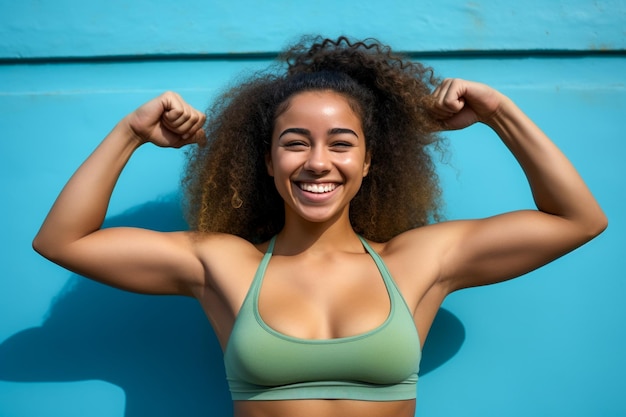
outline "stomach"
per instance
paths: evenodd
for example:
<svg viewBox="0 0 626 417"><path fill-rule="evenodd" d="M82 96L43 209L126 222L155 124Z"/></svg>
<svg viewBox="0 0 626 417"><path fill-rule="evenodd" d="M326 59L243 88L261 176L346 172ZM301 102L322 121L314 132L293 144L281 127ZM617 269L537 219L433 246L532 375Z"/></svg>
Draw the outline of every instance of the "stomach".
<svg viewBox="0 0 626 417"><path fill-rule="evenodd" d="M347 417L351 416L368 417L414 417L416 400L387 401L327 400L313 400L290 400L268 401L234 401L234 417Z"/></svg>

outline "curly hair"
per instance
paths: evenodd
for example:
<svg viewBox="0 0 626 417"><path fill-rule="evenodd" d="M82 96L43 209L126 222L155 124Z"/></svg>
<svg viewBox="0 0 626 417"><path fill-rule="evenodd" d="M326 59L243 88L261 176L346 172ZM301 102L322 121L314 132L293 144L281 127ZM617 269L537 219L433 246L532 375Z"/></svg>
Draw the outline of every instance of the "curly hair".
<svg viewBox="0 0 626 417"><path fill-rule="evenodd" d="M193 148L189 153L183 182L187 219L192 229L204 232L222 232L237 235L253 242L264 241L280 231L284 224L284 204L267 172L265 156L269 153L275 118L288 106L289 98L302 91L332 90L346 97L355 113L360 116L366 138L366 147L371 157L370 169L350 207L350 221L356 232L373 241L386 241L403 232L439 219L440 188L431 151L440 144L439 124L429 113L432 90L438 81L430 68L393 52L391 48L373 39L353 41L345 37L335 39L305 38L278 57L275 64L263 72L259 72L223 93L207 111L207 145Z"/></svg>

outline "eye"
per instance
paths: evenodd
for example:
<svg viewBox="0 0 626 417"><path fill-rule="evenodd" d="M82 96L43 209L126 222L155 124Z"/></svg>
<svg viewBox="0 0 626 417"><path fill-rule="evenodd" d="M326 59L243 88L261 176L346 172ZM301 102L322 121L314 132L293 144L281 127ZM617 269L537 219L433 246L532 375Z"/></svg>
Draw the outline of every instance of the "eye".
<svg viewBox="0 0 626 417"><path fill-rule="evenodd" d="M300 140L287 140L283 142L281 146L288 149L294 150L298 150L307 148L308 146L307 142Z"/></svg>
<svg viewBox="0 0 626 417"><path fill-rule="evenodd" d="M336 141L331 143L331 148L341 151L342 150L346 150L354 146L354 144L348 141Z"/></svg>

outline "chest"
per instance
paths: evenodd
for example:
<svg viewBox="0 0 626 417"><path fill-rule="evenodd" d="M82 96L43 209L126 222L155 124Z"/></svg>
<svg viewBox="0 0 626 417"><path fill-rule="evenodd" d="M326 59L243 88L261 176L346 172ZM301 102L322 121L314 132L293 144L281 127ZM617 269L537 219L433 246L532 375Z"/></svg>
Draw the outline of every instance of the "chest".
<svg viewBox="0 0 626 417"><path fill-rule="evenodd" d="M261 318L269 327L283 334L306 339L328 339L353 336L370 330L380 325L389 316L391 305L389 290L378 268L370 256L366 254L354 254L325 259L286 257L273 257L268 265L259 287L258 298L258 310Z"/></svg>
<svg viewBox="0 0 626 417"><path fill-rule="evenodd" d="M419 340L411 314L389 276L383 275L374 262L366 259L354 259L346 269L342 262L310 265L307 269L306 263L294 265L291 259L276 258L265 270L261 268L240 311L225 353L226 368L232 392L247 392L261 386L279 386L315 382L315 389L326 389L326 381L352 381L349 389L368 390L374 385L405 385L407 392L413 392L419 357ZM331 393L325 392L322 398L331 398ZM386 363L380 358L391 358Z"/></svg>

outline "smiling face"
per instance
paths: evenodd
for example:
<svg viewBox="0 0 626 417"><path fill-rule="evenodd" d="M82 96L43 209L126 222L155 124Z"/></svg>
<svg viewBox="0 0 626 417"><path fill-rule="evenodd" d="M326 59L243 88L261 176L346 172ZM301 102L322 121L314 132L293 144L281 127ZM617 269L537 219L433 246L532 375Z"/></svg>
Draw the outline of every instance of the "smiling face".
<svg viewBox="0 0 626 417"><path fill-rule="evenodd" d="M349 203L358 191L369 168L369 157L366 150L364 134L360 118L352 109L347 99L340 94L330 91L309 91L296 94L290 98L287 108L276 118L272 139L271 151L267 161L268 173L273 176L276 187L285 202L286 220L296 216L311 222L324 222L343 217L348 218Z"/></svg>

